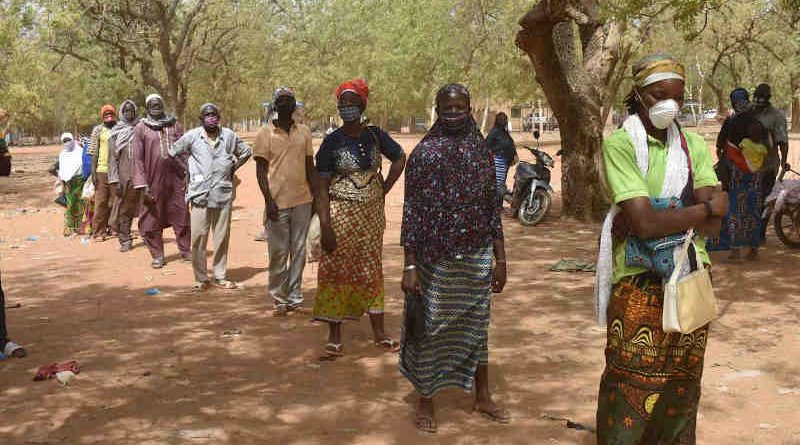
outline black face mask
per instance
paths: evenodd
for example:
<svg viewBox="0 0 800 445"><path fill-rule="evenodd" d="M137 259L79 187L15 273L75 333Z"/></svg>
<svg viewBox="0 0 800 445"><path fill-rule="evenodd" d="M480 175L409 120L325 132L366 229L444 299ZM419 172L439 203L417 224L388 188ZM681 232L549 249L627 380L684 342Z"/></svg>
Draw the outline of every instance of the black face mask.
<svg viewBox="0 0 800 445"><path fill-rule="evenodd" d="M445 112L439 114L439 118L442 125L445 130L450 133L461 133L466 127L469 115L469 112Z"/></svg>
<svg viewBox="0 0 800 445"><path fill-rule="evenodd" d="M289 101L281 102L275 105L275 110L278 112L279 116L290 116L294 112L296 108L296 103Z"/></svg>

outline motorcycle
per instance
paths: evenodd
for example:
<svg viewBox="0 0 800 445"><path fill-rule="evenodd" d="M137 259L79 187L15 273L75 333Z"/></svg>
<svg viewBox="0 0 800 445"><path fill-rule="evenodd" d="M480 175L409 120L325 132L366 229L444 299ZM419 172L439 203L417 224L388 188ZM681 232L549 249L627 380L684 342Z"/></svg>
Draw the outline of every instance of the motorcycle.
<svg viewBox="0 0 800 445"><path fill-rule="evenodd" d="M782 171L774 188L765 201L767 207L764 212L766 217L769 213L774 213L774 228L777 236L783 244L790 248L796 249L800 249L800 180L784 180L785 174L789 171L800 177L800 173L796 171L789 169Z"/></svg>
<svg viewBox="0 0 800 445"><path fill-rule="evenodd" d="M529 226L537 224L544 218L551 208L553 190L550 184L551 170L554 166L554 161L552 157L541 149L539 139L540 135L538 131L534 131L534 137L537 143L536 149L525 145L520 145L527 149L534 155L536 162L532 164L524 161L520 161L515 171L513 190L505 192L504 200L510 203L514 216L524 225Z"/></svg>

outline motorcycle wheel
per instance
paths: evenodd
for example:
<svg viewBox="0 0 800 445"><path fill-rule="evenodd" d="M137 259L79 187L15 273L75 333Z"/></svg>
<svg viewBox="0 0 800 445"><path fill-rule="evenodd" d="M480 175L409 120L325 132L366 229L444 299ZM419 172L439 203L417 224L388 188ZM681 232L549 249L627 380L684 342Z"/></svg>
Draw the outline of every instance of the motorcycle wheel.
<svg viewBox="0 0 800 445"><path fill-rule="evenodd" d="M785 246L795 249L800 249L800 205L794 206L787 206L775 214L774 222L774 226L777 236Z"/></svg>
<svg viewBox="0 0 800 445"><path fill-rule="evenodd" d="M534 225L539 223L549 211L552 201L550 194L546 191L542 189L537 189L533 191L533 199L526 198L520 203L519 212L519 219L522 224L528 226Z"/></svg>

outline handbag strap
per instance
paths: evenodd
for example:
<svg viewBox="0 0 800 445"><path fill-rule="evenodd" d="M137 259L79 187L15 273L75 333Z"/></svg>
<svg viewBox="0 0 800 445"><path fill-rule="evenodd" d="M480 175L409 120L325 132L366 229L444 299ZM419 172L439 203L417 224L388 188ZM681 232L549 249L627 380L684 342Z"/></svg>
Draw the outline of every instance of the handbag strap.
<svg viewBox="0 0 800 445"><path fill-rule="evenodd" d="M693 205L697 202L694 195L694 175L692 161L687 141L679 125L678 128L678 133L679 135L681 148L685 155L687 160L688 174L688 179L685 187L681 194L681 199L686 207Z"/></svg>
<svg viewBox="0 0 800 445"><path fill-rule="evenodd" d="M679 278L682 270L688 258L689 247L692 245L694 238L695 233L694 228L690 228L687 234L684 244L682 245L680 253L669 281L669 285L675 286Z"/></svg>

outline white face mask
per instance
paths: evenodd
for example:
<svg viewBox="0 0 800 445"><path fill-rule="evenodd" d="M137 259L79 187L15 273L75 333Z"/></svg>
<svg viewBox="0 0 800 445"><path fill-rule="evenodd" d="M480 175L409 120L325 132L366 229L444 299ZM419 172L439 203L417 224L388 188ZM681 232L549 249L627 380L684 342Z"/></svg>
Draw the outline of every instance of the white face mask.
<svg viewBox="0 0 800 445"><path fill-rule="evenodd" d="M651 123L657 128L662 130L668 128L677 117L679 112L679 105L674 99L666 99L658 102L648 110Z"/></svg>

